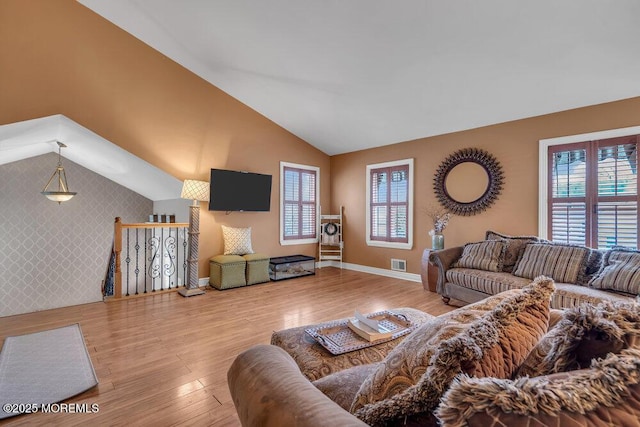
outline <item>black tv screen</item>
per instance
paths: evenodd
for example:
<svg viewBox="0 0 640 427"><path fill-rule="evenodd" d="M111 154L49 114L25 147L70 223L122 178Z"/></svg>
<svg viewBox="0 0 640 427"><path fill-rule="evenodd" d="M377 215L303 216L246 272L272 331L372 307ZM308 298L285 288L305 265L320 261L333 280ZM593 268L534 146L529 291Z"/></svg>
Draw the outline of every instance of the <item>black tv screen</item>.
<svg viewBox="0 0 640 427"><path fill-rule="evenodd" d="M211 169L210 184L210 193L209 210L214 211L269 211L270 207L272 176L263 174L219 169Z"/></svg>

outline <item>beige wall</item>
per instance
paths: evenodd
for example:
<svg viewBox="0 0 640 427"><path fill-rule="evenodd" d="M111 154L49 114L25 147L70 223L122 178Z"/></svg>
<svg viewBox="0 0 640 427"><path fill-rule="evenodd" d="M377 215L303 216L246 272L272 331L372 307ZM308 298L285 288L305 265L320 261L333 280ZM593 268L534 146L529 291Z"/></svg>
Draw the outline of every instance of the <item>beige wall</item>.
<svg viewBox="0 0 640 427"><path fill-rule="evenodd" d="M483 213L469 217L454 216L445 230L445 247L453 246L482 239L486 230L490 229L511 234L537 234L538 208L538 140L546 138L640 125L640 98L588 107L439 136L416 140L379 148L331 157L332 189L332 206L345 206L345 257L347 262L388 269L392 258L406 259L408 272L419 273L422 250L432 246L427 232L434 226L425 211L438 203L433 191L433 180L436 169L444 159L457 150L469 147L483 148L494 155L503 167L504 177L503 191L496 203ZM367 246L365 242L366 235L365 216L365 170L367 164L396 160L406 158L415 158L415 197L414 250L394 250Z"/></svg>
<svg viewBox="0 0 640 427"><path fill-rule="evenodd" d="M70 188L78 194L70 200L59 205L39 194L57 165L57 154L49 153L0 166L0 317L98 301L102 300L101 285L106 275L113 240L114 216L121 216L123 222L144 222L153 206L152 201L65 158L63 163ZM123 258L123 269L127 266Z"/></svg>
<svg viewBox="0 0 640 427"><path fill-rule="evenodd" d="M321 168L321 204L328 207L330 198L329 157L308 144L164 56L73 0L3 0L0 4L0 125L55 114L63 114L121 147L178 178L208 180L210 168L222 168L272 174L274 178L270 213L219 213L201 209L200 277L208 275L208 258L222 252L220 224L253 227L253 249L273 256L297 253L315 255L316 247L312 245L281 247L278 240L279 160L316 166Z"/></svg>
<svg viewBox="0 0 640 427"><path fill-rule="evenodd" d="M315 255L316 245L280 247L278 236L279 160L321 167L321 203L326 212L345 205L345 262L388 269L390 257L407 259L409 272L418 273L422 249L431 245L427 233L432 226L424 211L437 203L432 190L433 175L440 162L459 148L476 147L490 151L503 164L505 177L504 190L496 204L487 211L474 217L454 217L445 231L447 246L480 239L487 228L514 234L537 232L537 143L539 139L640 124L640 98L559 113L338 156L329 157L72 0L3 0L0 4L0 124L56 114L63 114L136 155L180 179L193 178L206 180L211 167L251 171L274 175L271 213L214 213L202 208L200 246L200 277L208 272L207 259L223 250L219 224L254 227L254 249L273 256L296 253ZM369 164L411 157L415 159L415 222L414 249L410 251L367 247L365 243L365 166Z"/></svg>

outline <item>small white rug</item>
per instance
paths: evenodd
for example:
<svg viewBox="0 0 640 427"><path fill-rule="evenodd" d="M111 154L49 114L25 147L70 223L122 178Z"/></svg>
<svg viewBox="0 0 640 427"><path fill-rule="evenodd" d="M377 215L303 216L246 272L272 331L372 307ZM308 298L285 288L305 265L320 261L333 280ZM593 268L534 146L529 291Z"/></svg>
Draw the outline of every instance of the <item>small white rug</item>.
<svg viewBox="0 0 640 427"><path fill-rule="evenodd" d="M78 323L64 327L25 335L6 338L0 353L0 419L20 414L21 407L27 410L34 405L57 403L76 395L99 384Z"/></svg>

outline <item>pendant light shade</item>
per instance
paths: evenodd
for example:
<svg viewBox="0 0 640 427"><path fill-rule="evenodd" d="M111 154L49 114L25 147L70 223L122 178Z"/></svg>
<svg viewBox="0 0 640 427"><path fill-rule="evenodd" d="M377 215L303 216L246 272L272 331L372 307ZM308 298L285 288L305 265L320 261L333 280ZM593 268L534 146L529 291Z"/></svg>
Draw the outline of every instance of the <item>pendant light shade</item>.
<svg viewBox="0 0 640 427"><path fill-rule="evenodd" d="M51 200L60 203L69 200L78 193L68 191L68 187L66 179L66 174L61 162L61 148L66 147L66 145L58 141L57 143L59 147L58 160L58 165L41 193ZM58 184L57 189L49 188L55 180Z"/></svg>

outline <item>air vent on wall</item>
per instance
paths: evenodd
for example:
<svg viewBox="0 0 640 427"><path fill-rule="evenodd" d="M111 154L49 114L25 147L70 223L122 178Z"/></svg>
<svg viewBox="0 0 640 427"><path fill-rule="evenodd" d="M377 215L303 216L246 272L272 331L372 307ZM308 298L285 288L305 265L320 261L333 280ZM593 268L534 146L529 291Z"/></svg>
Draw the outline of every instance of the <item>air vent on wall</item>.
<svg viewBox="0 0 640 427"><path fill-rule="evenodd" d="M391 269L395 271L406 271L406 260L395 259L391 259Z"/></svg>

